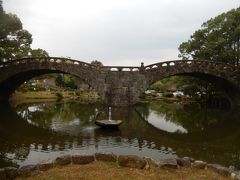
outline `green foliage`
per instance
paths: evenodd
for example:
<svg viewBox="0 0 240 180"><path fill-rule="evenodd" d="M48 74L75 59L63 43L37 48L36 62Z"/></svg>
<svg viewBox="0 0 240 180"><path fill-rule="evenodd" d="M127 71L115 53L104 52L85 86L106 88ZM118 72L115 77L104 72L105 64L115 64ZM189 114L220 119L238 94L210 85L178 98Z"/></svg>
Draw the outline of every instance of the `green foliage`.
<svg viewBox="0 0 240 180"><path fill-rule="evenodd" d="M2 3L2 0L0 0L0 14L3 10Z"/></svg>
<svg viewBox="0 0 240 180"><path fill-rule="evenodd" d="M18 91L25 93L29 91L28 85L27 87L24 83L23 85L21 85L18 89Z"/></svg>
<svg viewBox="0 0 240 180"><path fill-rule="evenodd" d="M9 13L8 14L3 10L2 5L2 1L0 1L0 54L0 62L2 61L6 61L18 58L37 56L48 56L47 52L43 50L39 49L33 50L32 48L31 50L32 36L27 30L22 29L22 24L20 20L16 15Z"/></svg>
<svg viewBox="0 0 240 180"><path fill-rule="evenodd" d="M47 52L45 50L38 48L39 49L35 49L31 50L31 57L45 57L49 56Z"/></svg>
<svg viewBox="0 0 240 180"><path fill-rule="evenodd" d="M64 74L65 75L61 74L57 74L56 81L55 81L57 86L63 87L67 87L73 89L77 89L77 86L75 77L71 76L72 75Z"/></svg>
<svg viewBox="0 0 240 180"><path fill-rule="evenodd" d="M93 62L92 60L90 64L98 66L103 66L102 62L101 62L97 60L93 60Z"/></svg>
<svg viewBox="0 0 240 180"><path fill-rule="evenodd" d="M181 76L171 76L173 77L166 78L160 81L158 81L151 86L150 89L157 90L155 91L163 92L171 90L173 88L182 89L183 84L185 84L185 82L186 78Z"/></svg>
<svg viewBox="0 0 240 180"><path fill-rule="evenodd" d="M184 76L171 76L173 77L166 78L153 84L151 87L151 89L155 89L154 90L166 93L173 90L171 90L171 87L175 87L177 91L178 90L182 90L185 95L188 95L192 97L197 96L201 96L204 94L211 93L218 90L211 84L203 80L197 78Z"/></svg>
<svg viewBox="0 0 240 180"><path fill-rule="evenodd" d="M183 42L179 47L180 52L179 57L182 57L184 59L191 59L189 58L198 59L202 59L218 61L230 63L238 65L240 61L240 7L211 19L204 23L199 30L195 31L191 38L187 42Z"/></svg>
<svg viewBox="0 0 240 180"><path fill-rule="evenodd" d="M57 96L57 100L59 100L63 99L63 94L60 92L56 92L55 95Z"/></svg>
<svg viewBox="0 0 240 180"><path fill-rule="evenodd" d="M163 97L165 97L169 98L173 97L173 93L169 92L165 92L167 93L163 93Z"/></svg>
<svg viewBox="0 0 240 180"><path fill-rule="evenodd" d="M40 84L29 82L26 83L22 84L18 89L18 91L22 92L35 91L42 91L47 90Z"/></svg>
<svg viewBox="0 0 240 180"><path fill-rule="evenodd" d="M163 92L165 89L164 84L165 83L161 81L157 81L157 82L152 85L151 85L150 89L160 92Z"/></svg>
<svg viewBox="0 0 240 180"><path fill-rule="evenodd" d="M81 96L83 94L83 90L76 90L75 93L77 96Z"/></svg>

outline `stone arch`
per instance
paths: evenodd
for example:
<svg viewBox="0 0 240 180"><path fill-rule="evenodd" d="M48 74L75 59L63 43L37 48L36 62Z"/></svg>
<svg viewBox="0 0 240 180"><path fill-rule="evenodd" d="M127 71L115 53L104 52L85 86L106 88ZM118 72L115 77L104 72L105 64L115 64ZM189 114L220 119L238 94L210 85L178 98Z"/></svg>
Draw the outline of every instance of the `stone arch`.
<svg viewBox="0 0 240 180"><path fill-rule="evenodd" d="M221 63L209 61L190 60L192 61L173 61L158 63L158 69L152 69L150 64L150 69L145 71L148 78L148 86L158 81L168 77L181 75L184 76L189 76L198 78L206 81L211 83L217 87L223 90L228 96L231 103L235 104L236 99L238 99L240 92L240 87L238 79L239 79L239 71L237 67L225 63Z"/></svg>
<svg viewBox="0 0 240 180"><path fill-rule="evenodd" d="M187 60L162 62L146 66L137 67L131 66L127 67L121 66L95 66L84 62L63 58L46 57L48 58L29 58L1 63L0 64L0 99L7 99L12 92L22 83L35 76L48 73L65 73L77 76L78 77L86 82L96 90L106 104L116 106L126 106L131 105L137 102L140 95L142 93L152 84L157 81L170 76L179 75L187 75L201 78L215 84L221 88L230 96L232 100L236 100L240 102L239 94L240 84L240 72L238 67L229 65L229 64L210 61L196 60ZM117 68L119 71L111 71L112 68ZM137 69L139 71L133 71L133 69Z"/></svg>
<svg viewBox="0 0 240 180"><path fill-rule="evenodd" d="M97 80L98 72L95 66L87 63L63 58L52 58L30 58L22 59L11 62L1 64L0 69L0 98L6 100L8 99L10 95L14 92L17 87L27 81L34 77L45 74L54 73L61 73L73 75L79 78L88 84L92 87L98 92L100 96L105 94L101 92L103 88L99 84Z"/></svg>

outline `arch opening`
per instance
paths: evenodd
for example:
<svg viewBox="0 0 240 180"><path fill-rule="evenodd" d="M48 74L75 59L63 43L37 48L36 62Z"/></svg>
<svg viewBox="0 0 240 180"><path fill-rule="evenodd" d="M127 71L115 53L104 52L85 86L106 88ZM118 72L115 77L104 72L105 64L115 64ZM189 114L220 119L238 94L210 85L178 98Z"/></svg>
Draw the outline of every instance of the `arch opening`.
<svg viewBox="0 0 240 180"><path fill-rule="evenodd" d="M53 99L60 100L64 98L69 99L75 99L79 101L83 101L90 102L101 101L102 97L98 90L94 85L94 81L90 81L84 76L80 76L73 72L71 73L58 70L44 69L38 70L32 70L20 72L15 74L1 83L0 86L0 99L4 101L9 101L16 103L13 101L20 100L15 97L25 98L22 100L31 99L35 101L38 100L51 98ZM61 80L58 82L56 81Z"/></svg>
<svg viewBox="0 0 240 180"><path fill-rule="evenodd" d="M195 73L184 73L168 74L167 76L155 75L151 82L149 84L148 90L143 93L140 97L146 97L152 99L162 99L166 98L179 100L186 99L197 101L202 104L210 107L219 108L229 108L233 106L238 105L238 101L236 101L239 94L239 90L234 84L227 80L210 74L199 73L193 72Z"/></svg>

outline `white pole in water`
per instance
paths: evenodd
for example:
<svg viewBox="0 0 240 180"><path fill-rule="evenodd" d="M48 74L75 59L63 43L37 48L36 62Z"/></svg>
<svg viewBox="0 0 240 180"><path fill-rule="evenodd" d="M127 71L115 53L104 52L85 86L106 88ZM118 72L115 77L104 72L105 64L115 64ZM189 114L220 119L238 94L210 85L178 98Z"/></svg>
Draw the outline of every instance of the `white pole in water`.
<svg viewBox="0 0 240 180"><path fill-rule="evenodd" d="M111 120L111 107L109 107L109 120Z"/></svg>

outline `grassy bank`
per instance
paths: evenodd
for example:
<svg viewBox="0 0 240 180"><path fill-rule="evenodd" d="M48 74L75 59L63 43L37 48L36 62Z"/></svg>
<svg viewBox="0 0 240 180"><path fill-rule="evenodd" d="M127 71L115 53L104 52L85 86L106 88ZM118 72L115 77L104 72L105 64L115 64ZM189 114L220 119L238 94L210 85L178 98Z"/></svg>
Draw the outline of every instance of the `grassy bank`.
<svg viewBox="0 0 240 180"><path fill-rule="evenodd" d="M195 102L197 102L193 100L193 99L186 96L176 96L178 97L172 96L160 96L156 94L152 93L154 94L146 94L141 96L139 101L144 103L148 103L154 101L159 101L174 102L188 103Z"/></svg>
<svg viewBox="0 0 240 180"><path fill-rule="evenodd" d="M96 92L80 91L56 91L58 92L52 91L34 91L22 92L16 91L12 96L10 99L10 103L14 106L16 106L19 104L25 103L42 102L49 102L54 101L67 100L76 99L84 103L93 103L99 101L99 97Z"/></svg>
<svg viewBox="0 0 240 180"><path fill-rule="evenodd" d="M71 165L60 167L56 167L47 171L43 172L39 172L31 177L25 179L45 180L50 179L56 180L67 179L96 179L100 180L111 179L125 179L123 180L130 179L146 180L153 179L182 179L186 180L201 179L218 180L225 179L229 179L231 178L226 178L219 175L209 170L202 170L190 168L180 168L176 170L166 170L158 168L152 168L148 170L143 170L135 169L131 168L121 167L114 163L102 162L99 161L85 165Z"/></svg>

